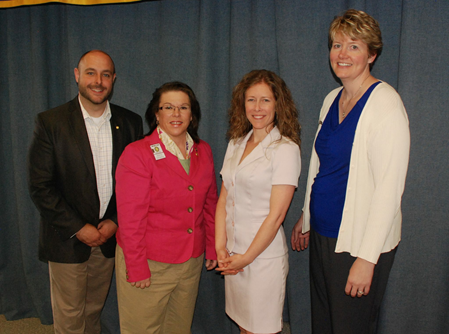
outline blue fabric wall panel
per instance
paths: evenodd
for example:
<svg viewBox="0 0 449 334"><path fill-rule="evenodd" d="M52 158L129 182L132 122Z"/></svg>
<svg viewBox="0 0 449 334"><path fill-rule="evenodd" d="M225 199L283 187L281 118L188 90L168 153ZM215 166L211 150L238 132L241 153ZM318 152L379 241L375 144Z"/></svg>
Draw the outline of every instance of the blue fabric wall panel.
<svg viewBox="0 0 449 334"><path fill-rule="evenodd" d="M383 333L393 332L399 327L404 333L411 332L430 333L449 333L449 286L447 280L449 276L449 249L447 241L449 237L449 226L447 222L449 215L447 201L449 197L449 176L447 170L449 151L449 140L447 134L449 96L447 92L449 85L449 67L447 63L449 48L446 35L438 32L449 30L447 16L449 12L449 1L403 1L402 22L398 79L398 89L409 114L411 134L411 149L410 162L405 192L403 198L403 236L392 271L384 305L381 327Z"/></svg>
<svg viewBox="0 0 449 334"><path fill-rule="evenodd" d="M216 154L218 151L223 152L226 148L225 135L221 132L217 133L217 129L227 125L227 111L229 107L229 98L231 95L229 63L230 65L230 51L231 36L230 32L231 24L230 20L231 16L231 10L229 2L225 1L214 2L204 1L200 7L201 12L199 18L198 53L194 63L197 69L197 73L194 84L195 88L195 92L201 104L202 114L202 119L199 133L201 137L211 144L214 155L217 172L221 167L222 156Z"/></svg>
<svg viewBox="0 0 449 334"><path fill-rule="evenodd" d="M266 69L278 72L277 46L276 39L276 24L275 15L276 9L273 0L254 0L250 1L233 1L231 7L231 44L230 48L231 58L230 70L231 76L231 86L236 85L245 74L253 69Z"/></svg>
<svg viewBox="0 0 449 334"><path fill-rule="evenodd" d="M292 228L301 214L302 205L304 201L304 191L307 178L308 167L307 163L310 156L320 108L325 94L337 85L329 71L328 64L327 32L329 20L321 18L328 7L327 1L302 2L294 1L283 1L278 3L276 10L277 34L277 42L279 62L279 73L291 90L299 112L299 119L302 126L302 141L301 150L303 162L299 186L295 194L284 223L287 239L289 240ZM298 253L290 251L289 257L290 269L287 284L288 305L290 326L293 333L310 333L310 299L308 269L308 251Z"/></svg>
<svg viewBox="0 0 449 334"><path fill-rule="evenodd" d="M166 81L181 80L192 86L201 104L203 116L199 135L212 145L218 177L226 147L227 113L233 87L244 74L255 68L267 68L280 74L289 86L300 111L300 121L303 127L302 144L303 170L300 182L284 225L288 239L302 208L308 164L320 108L325 95L340 84L333 78L328 62L327 29L334 16L351 7L365 10L379 20L384 40L384 50L374 67L373 74L399 90L409 114L412 137L411 159L403 206L404 217L403 238L398 251L384 303L380 333L449 333L448 276L449 272L448 183L448 139L446 134L449 76L446 59L449 53L447 40L449 1L400 0L314 1L235 0L231 1L199 0L166 0L130 4L95 6L45 5L0 10L0 83L1 157L0 170L2 181L0 192L5 214L0 224L0 312L11 318L39 316L44 323L51 322L47 266L37 261L38 215L27 194L25 156L32 133L34 116L39 112L63 103L77 94L73 71L81 54L90 49L103 49L113 56L117 69L117 80L112 101L137 112L143 116L154 89ZM224 281L215 273L203 272L192 333L238 333L236 327L224 314ZM293 333L310 333L310 312L308 284L308 251L301 253L290 253L290 272L287 285L289 318ZM117 333L117 316L114 287L103 316L105 333Z"/></svg>
<svg viewBox="0 0 449 334"><path fill-rule="evenodd" d="M1 221L1 251L3 263L0 276L2 307L6 316L10 318L18 318L36 315L36 306L40 309L37 313L45 318L46 310L49 311L46 271L46 266L36 261L38 232L37 228L38 216L29 206L30 203L26 183L26 175L24 171L28 143L32 133L22 131L26 128L33 129L33 105L40 102L45 97L45 93L39 90L39 84L43 80L41 71L33 68L30 58L33 53L32 40L33 32L30 26L31 17L29 11L22 9L21 15L13 17L2 17L1 21L6 33L2 35L2 81L0 85L2 93L2 105L1 120L2 128L1 137L2 161L1 165L2 185L2 208L4 215ZM45 301L46 308L41 302ZM24 26L29 28L24 30Z"/></svg>

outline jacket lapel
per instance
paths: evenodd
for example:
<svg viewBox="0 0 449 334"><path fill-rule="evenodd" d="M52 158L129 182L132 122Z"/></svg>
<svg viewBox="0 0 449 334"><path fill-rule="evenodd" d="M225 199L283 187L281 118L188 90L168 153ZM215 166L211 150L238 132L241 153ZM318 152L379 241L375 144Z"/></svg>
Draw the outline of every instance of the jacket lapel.
<svg viewBox="0 0 449 334"><path fill-rule="evenodd" d="M246 138L236 140L234 146L234 151L231 158L230 159L230 173L232 180L235 180L235 177L239 163L244 152L246 145L247 142L252 133L252 129L245 137Z"/></svg>
<svg viewBox="0 0 449 334"><path fill-rule="evenodd" d="M239 164L240 161L246 147L247 143L253 132L253 130L251 130L246 136L240 144L239 146L238 154L234 155L234 156L236 160L232 162L237 164L236 171L237 172L254 161L262 157L263 155L263 150L261 144L257 145L249 155L245 157L245 159Z"/></svg>
<svg viewBox="0 0 449 334"><path fill-rule="evenodd" d="M191 153L190 162L190 168L188 176L186 173L186 176L191 179L193 179L201 166L199 164L200 155L200 151L197 143L194 143L194 145Z"/></svg>
<svg viewBox="0 0 449 334"><path fill-rule="evenodd" d="M264 152L263 148L261 144L258 144L248 156L238 165L237 170L238 171L250 164L256 160L257 160L264 156ZM245 147L243 147L242 154L240 154L240 158L242 155ZM246 147L246 142L245 145Z"/></svg>
<svg viewBox="0 0 449 334"><path fill-rule="evenodd" d="M112 104L110 104L111 114L110 124L111 128L112 138L112 148L113 152L112 157L112 175L115 175L116 168L119 159L124 148L122 131L124 130L122 119L114 112L115 108ZM115 176L114 178L114 185L115 183Z"/></svg>
<svg viewBox="0 0 449 334"><path fill-rule="evenodd" d="M246 166L259 159L267 155L267 151L270 147L274 141L278 140L281 136L277 127L274 127L270 132L253 150L237 167L236 173L237 172ZM242 151L240 152L239 150L237 165L240 160L244 150L247 142L252 132L252 129L245 138L240 146L242 146L238 149Z"/></svg>
<svg viewBox="0 0 449 334"><path fill-rule="evenodd" d="M156 161L156 163L163 165L167 168L171 169L175 173L186 180L190 180L189 175L185 171L181 164L176 156L169 152L159 138L158 134L156 129L150 136L150 145L159 143L164 153L165 157ZM192 170L192 165L191 168Z"/></svg>
<svg viewBox="0 0 449 334"><path fill-rule="evenodd" d="M89 172L95 181L96 183L95 171L92 153L88 136L84 120L79 103L77 96L72 102L70 107L69 118L69 125L73 133L73 137L75 142L79 149L80 153L87 168Z"/></svg>

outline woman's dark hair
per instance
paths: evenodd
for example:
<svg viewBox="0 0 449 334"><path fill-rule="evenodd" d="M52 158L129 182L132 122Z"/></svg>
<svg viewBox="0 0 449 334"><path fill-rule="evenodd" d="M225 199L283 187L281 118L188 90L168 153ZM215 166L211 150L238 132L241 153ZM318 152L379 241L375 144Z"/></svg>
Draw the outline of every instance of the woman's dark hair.
<svg viewBox="0 0 449 334"><path fill-rule="evenodd" d="M200 106L192 89L186 84L178 81L165 83L154 91L152 99L149 104L146 111L145 116L146 121L150 129L147 135L150 135L157 127L157 122L156 113L159 112L159 106L161 95L166 92L177 91L183 92L188 95L190 102L192 119L187 129L188 132L194 141L194 142L199 143L200 139L198 135L198 130L199 124L201 117L201 113Z"/></svg>
<svg viewBox="0 0 449 334"><path fill-rule="evenodd" d="M246 115L245 104L245 95L247 90L251 87L260 83L264 83L268 85L272 91L276 101L275 108L276 113L273 125L278 127L281 135L290 139L299 146L301 145L300 135L301 129L298 119L298 113L290 91L283 79L270 70L254 70L245 75L239 83L233 89L231 105L229 112L229 120L230 126L227 134L229 139L237 139L246 135L253 128Z"/></svg>

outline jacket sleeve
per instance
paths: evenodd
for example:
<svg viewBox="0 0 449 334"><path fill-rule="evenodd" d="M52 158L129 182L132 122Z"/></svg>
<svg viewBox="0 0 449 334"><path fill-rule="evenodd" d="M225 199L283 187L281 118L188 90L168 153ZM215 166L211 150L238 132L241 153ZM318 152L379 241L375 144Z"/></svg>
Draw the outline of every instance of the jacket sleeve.
<svg viewBox="0 0 449 334"><path fill-rule="evenodd" d="M132 134L131 141L132 142L143 138L143 126L142 119L139 115L135 114L132 115L136 116L131 119L131 125L132 131L129 132ZM114 210L107 218L112 220L114 223L118 225L118 219L117 210ZM111 201L116 201L115 192L111 198Z"/></svg>
<svg viewBox="0 0 449 334"><path fill-rule="evenodd" d="M403 104L398 94L394 92L380 98L375 108L389 110L388 115L370 134L368 145L368 157L371 168L374 185L374 192L372 197L365 231L358 256L371 262L376 263L397 216L401 214L401 202L404 189L409 160L410 142L410 136L408 120Z"/></svg>
<svg viewBox="0 0 449 334"><path fill-rule="evenodd" d="M145 238L148 215L148 210L151 199L151 187L152 167L151 162L148 156L149 148L146 152L137 145L131 144L124 151L119 160L116 172L116 188L117 208L119 224L118 230L119 236L119 243L123 250L125 259L126 267L128 271L128 282L135 282L143 280L150 277L151 273L148 266L146 250L146 242Z"/></svg>
<svg viewBox="0 0 449 334"><path fill-rule="evenodd" d="M28 154L28 183L30 195L40 214L45 223L50 223L57 231L63 240L69 239L87 223L80 216L68 203L58 187L56 168L57 161L56 160L54 144L50 132L40 113L36 118L35 124L35 128L31 145Z"/></svg>

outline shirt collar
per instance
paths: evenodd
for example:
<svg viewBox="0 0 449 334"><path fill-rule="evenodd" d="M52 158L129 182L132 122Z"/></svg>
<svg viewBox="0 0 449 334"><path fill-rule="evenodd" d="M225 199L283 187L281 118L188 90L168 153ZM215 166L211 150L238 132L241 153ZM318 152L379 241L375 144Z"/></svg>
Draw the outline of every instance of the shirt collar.
<svg viewBox="0 0 449 334"><path fill-rule="evenodd" d="M268 134L262 141L261 143L264 148L266 148L272 144L274 142L280 139L281 137L281 135L279 129L278 130L277 126L274 126L272 130Z"/></svg>
<svg viewBox="0 0 449 334"><path fill-rule="evenodd" d="M161 141L164 145L167 150L174 155L179 159L183 160L185 159L180 150L176 144L171 138L169 135L162 131L162 130L159 125L156 130L158 134ZM186 132L186 147L187 159L189 159L194 145L194 142L188 132Z"/></svg>
<svg viewBox="0 0 449 334"><path fill-rule="evenodd" d="M262 147L267 148L272 143L280 139L281 135L279 130L276 125L273 128L262 141L261 144ZM244 146L246 146L246 144L250 137L253 132L252 128L249 133L244 137L243 138L240 144Z"/></svg>
<svg viewBox="0 0 449 334"><path fill-rule="evenodd" d="M100 115L100 118L102 118L106 120L109 120L111 117L111 113L109 101L107 99L105 109L101 117ZM93 117L89 115L89 114L81 102L79 95L78 94L78 99L83 116L83 118L84 120L88 118L93 118Z"/></svg>

